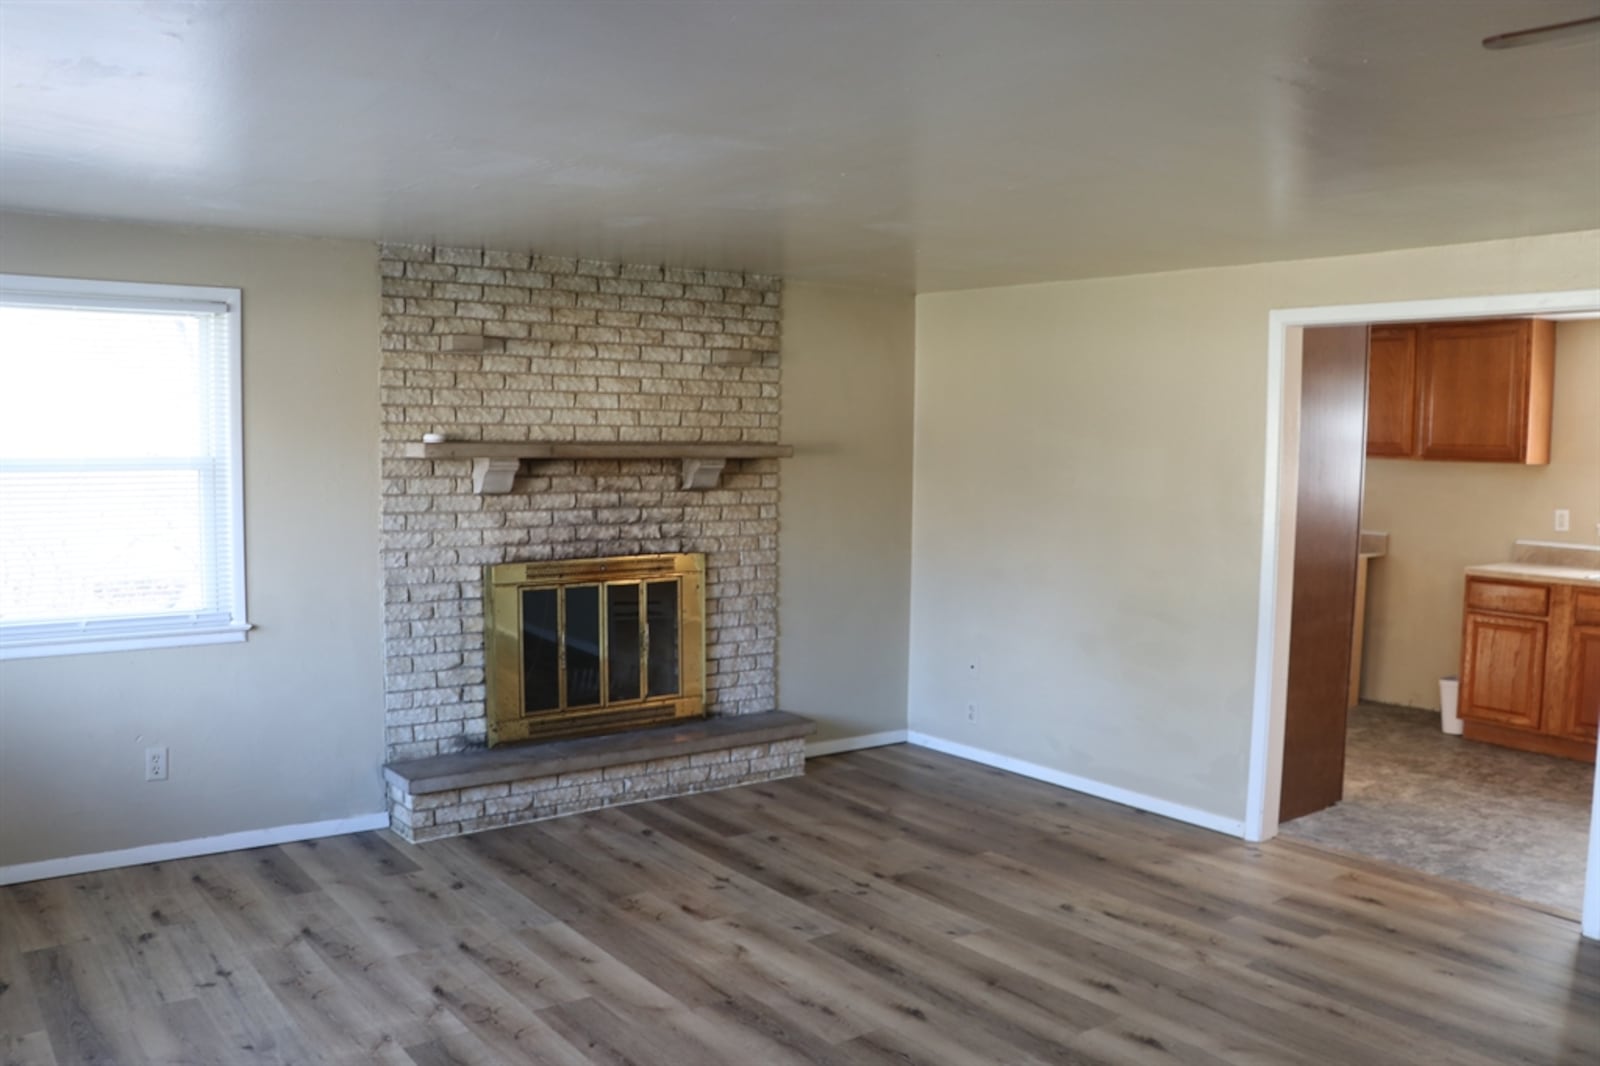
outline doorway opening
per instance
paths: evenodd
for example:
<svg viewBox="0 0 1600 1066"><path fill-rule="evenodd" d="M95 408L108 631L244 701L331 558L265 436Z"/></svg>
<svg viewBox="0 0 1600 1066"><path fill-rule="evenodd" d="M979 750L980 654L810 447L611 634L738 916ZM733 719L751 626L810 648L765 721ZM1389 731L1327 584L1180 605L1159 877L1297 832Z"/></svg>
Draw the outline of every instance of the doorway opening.
<svg viewBox="0 0 1600 1066"><path fill-rule="evenodd" d="M1364 367L1366 325L1496 318L1565 316L1600 311L1600 289L1571 292L1283 310L1269 315L1269 429L1257 670L1246 828L1247 839L1266 840L1277 834L1284 785L1284 764L1289 686L1291 620L1296 620L1296 579L1297 522L1300 506L1302 369L1306 365L1305 332L1308 328L1359 327ZM1589 796L1587 875L1582 902L1584 935L1600 938L1600 836L1593 816L1600 804L1592 787ZM1403 725L1404 714L1373 718L1386 712L1359 708L1353 720L1362 730L1362 741L1372 738L1373 728ZM1341 433L1361 443L1366 394L1364 372L1353 424L1346 415ZM1354 496L1344 493L1350 513L1351 562L1353 566L1361 497L1359 472ZM1308 433L1318 432L1318 417L1325 429L1330 419L1312 413L1305 426ZM1336 408L1350 406L1349 388L1330 399ZM1318 481L1330 475L1323 469L1306 470L1308 478ZM1338 757L1344 755L1342 716ZM1307 514L1308 524L1315 524L1316 514Z"/></svg>

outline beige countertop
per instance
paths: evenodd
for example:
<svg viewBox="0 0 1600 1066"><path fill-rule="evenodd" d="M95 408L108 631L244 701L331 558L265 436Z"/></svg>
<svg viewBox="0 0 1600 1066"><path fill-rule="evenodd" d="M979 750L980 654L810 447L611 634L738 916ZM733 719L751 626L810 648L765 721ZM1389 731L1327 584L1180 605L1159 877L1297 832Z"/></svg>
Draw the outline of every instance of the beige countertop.
<svg viewBox="0 0 1600 1066"><path fill-rule="evenodd" d="M1548 583L1568 584L1600 588L1600 569L1585 569L1576 567L1517 562L1508 562L1470 566L1465 569L1466 575Z"/></svg>

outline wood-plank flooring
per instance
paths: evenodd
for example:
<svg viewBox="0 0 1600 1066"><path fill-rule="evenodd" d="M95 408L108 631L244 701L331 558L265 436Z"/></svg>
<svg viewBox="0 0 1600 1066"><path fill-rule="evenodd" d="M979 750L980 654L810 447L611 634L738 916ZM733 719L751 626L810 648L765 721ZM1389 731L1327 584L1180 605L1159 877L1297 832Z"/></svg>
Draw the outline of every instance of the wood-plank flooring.
<svg viewBox="0 0 1600 1066"><path fill-rule="evenodd" d="M800 779L589 814L412 848L383 833L369 833L0 888L0 1053L5 1063L224 1064L295 1063L796 1066L803 1064L1197 1063L1202 1064L1600 1063L1600 945L1580 941L1573 923L1450 883L1396 873L1285 842L1258 847L924 750L900 746L812 761Z"/></svg>

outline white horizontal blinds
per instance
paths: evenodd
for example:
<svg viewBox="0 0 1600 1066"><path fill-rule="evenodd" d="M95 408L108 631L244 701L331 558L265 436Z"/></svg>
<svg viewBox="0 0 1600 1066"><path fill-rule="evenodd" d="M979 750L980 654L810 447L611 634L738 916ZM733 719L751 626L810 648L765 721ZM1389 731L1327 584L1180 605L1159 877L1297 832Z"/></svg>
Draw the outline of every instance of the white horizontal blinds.
<svg viewBox="0 0 1600 1066"><path fill-rule="evenodd" d="M226 303L0 291L0 639L46 636L65 630L144 633L213 627L240 620L235 615L233 445L230 328Z"/></svg>

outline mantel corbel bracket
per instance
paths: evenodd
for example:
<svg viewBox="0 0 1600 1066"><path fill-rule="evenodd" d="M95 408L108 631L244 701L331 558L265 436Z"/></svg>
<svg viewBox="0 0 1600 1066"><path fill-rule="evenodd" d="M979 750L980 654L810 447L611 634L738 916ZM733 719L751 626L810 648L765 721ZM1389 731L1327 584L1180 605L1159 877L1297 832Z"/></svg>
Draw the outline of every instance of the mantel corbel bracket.
<svg viewBox="0 0 1600 1066"><path fill-rule="evenodd" d="M472 474L474 492L478 494L504 494L510 492L520 465L520 460L516 458L496 457L477 457L473 459Z"/></svg>
<svg viewBox="0 0 1600 1066"><path fill-rule="evenodd" d="M728 460L720 458L696 458L691 457L682 459L682 487L687 490L708 490L718 486Z"/></svg>

